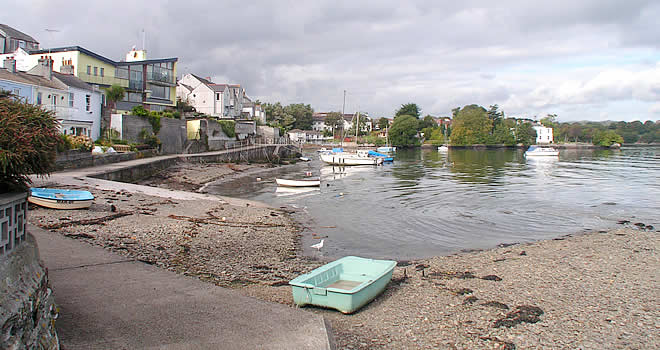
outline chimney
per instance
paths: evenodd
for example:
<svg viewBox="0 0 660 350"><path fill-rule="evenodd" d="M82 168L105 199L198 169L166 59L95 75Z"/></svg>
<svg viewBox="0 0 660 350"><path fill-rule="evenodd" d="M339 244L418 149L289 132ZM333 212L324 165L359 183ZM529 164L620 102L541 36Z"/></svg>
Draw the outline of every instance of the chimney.
<svg viewBox="0 0 660 350"><path fill-rule="evenodd" d="M41 68L41 72L43 77L49 80L52 80L52 59L47 56L43 56L38 60L38 64Z"/></svg>
<svg viewBox="0 0 660 350"><path fill-rule="evenodd" d="M4 60L3 64L5 65L3 67L9 71L11 73L16 73L16 60L13 58L15 57L8 57Z"/></svg>
<svg viewBox="0 0 660 350"><path fill-rule="evenodd" d="M60 66L60 73L70 75L74 75L74 66L70 64L66 64L68 65L64 65Z"/></svg>

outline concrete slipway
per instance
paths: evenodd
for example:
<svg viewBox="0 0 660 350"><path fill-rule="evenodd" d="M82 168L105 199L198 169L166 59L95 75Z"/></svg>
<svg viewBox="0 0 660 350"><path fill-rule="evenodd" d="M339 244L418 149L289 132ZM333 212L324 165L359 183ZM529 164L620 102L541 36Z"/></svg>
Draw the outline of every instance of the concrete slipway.
<svg viewBox="0 0 660 350"><path fill-rule="evenodd" d="M78 349L333 349L333 343L329 325L322 317L309 312L244 296L236 291L223 288L130 259L103 249L32 226L28 229L37 239L41 256L48 270L56 302L60 307L60 315L56 325L63 349L71 350ZM52 183L67 185L84 185L106 189L119 189L184 200L192 200L202 197L231 202L231 199L178 191L172 191L86 177L92 174L158 161L160 156L128 162L57 173L48 178L35 181L35 187Z"/></svg>

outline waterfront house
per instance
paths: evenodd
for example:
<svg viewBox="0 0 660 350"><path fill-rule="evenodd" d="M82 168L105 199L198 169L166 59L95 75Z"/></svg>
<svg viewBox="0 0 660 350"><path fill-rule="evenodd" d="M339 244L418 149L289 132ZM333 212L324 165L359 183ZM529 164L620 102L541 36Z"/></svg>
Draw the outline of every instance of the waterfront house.
<svg viewBox="0 0 660 350"><path fill-rule="evenodd" d="M246 94L243 99L243 106L242 110L243 112L243 116L252 119L257 120L264 124L265 124L266 120L265 112L260 104L253 102Z"/></svg>
<svg viewBox="0 0 660 350"><path fill-rule="evenodd" d="M193 106L197 112L210 116L221 118L232 118L232 114L230 110L230 90L226 84L216 84L211 81L210 77L206 78L202 78L194 74L186 74L177 82L176 93L177 98Z"/></svg>
<svg viewBox="0 0 660 350"><path fill-rule="evenodd" d="M551 128L546 127L542 125L533 125L533 127L537 134L536 141L537 144L549 144L553 143L553 129Z"/></svg>
<svg viewBox="0 0 660 350"><path fill-rule="evenodd" d="M32 37L5 24L0 24L0 54L6 54L13 53L19 48L27 51L39 49L39 43Z"/></svg>
<svg viewBox="0 0 660 350"><path fill-rule="evenodd" d="M305 142L313 143L316 142L320 142L324 140L324 138L321 132L312 130L306 130L294 129L286 133L291 141L304 143Z"/></svg>
<svg viewBox="0 0 660 350"><path fill-rule="evenodd" d="M146 51L133 49L128 52L124 60L115 61L79 46L63 47L32 51L27 59L27 66L35 66L39 59L49 58L53 63L53 71L61 72L62 66L73 66L72 74L85 82L99 87L100 91L112 85L119 85L127 90L123 100L117 103L117 109L121 112L126 112L138 105L142 105L145 109L155 111L162 111L166 109L174 109L176 105L176 69L178 58L147 59ZM105 105L105 97L103 93L102 98L103 105Z"/></svg>
<svg viewBox="0 0 660 350"><path fill-rule="evenodd" d="M101 94L98 89L69 74L64 74L52 71L52 61L45 59L40 60L37 65L27 72L16 71L15 60L5 59L3 64L4 68L0 70L0 88L10 91L23 98L29 103L33 103L41 106L45 109L53 111L55 116L59 123L60 131L65 134L83 135L96 139L100 136L101 103Z"/></svg>

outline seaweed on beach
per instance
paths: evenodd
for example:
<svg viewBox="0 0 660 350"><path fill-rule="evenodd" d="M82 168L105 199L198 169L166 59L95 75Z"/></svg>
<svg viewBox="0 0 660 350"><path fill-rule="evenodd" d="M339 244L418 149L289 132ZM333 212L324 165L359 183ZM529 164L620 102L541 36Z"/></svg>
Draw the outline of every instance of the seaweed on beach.
<svg viewBox="0 0 660 350"><path fill-rule="evenodd" d="M524 322L527 323L536 323L540 321L540 316L545 312L540 308L535 306L523 305L517 307L516 311L510 312L503 318L496 321L494 325L495 328L504 327L512 327Z"/></svg>

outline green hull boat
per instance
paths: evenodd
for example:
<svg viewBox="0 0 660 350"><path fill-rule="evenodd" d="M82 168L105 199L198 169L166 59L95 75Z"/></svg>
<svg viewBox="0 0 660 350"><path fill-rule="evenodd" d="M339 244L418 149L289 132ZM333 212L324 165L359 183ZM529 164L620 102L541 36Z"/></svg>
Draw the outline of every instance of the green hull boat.
<svg viewBox="0 0 660 350"><path fill-rule="evenodd" d="M300 276L289 282L292 287L293 299L297 306L313 305L336 309L346 314L353 313L382 293L391 279L397 261L367 259L353 256L347 256L318 268L306 274Z"/></svg>

